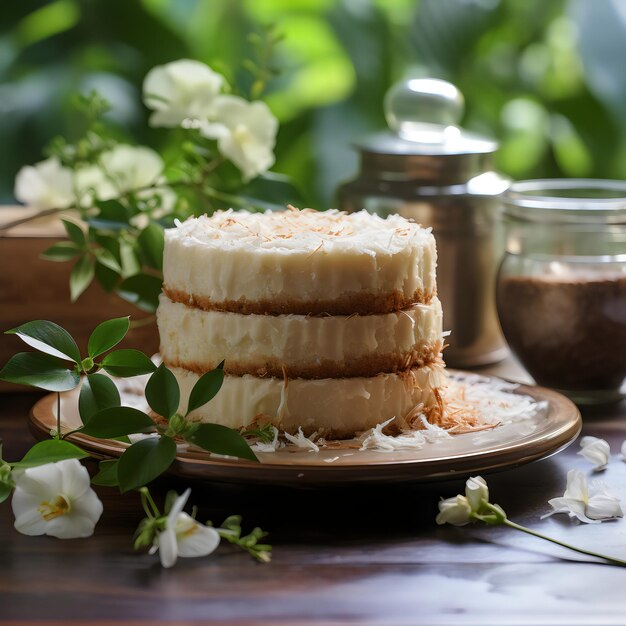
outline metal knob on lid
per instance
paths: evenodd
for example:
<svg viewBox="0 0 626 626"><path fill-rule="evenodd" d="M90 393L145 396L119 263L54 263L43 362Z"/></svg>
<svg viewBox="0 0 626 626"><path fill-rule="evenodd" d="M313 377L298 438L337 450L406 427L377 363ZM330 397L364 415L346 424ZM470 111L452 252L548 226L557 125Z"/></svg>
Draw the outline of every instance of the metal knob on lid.
<svg viewBox="0 0 626 626"><path fill-rule="evenodd" d="M459 124L464 112L464 99L460 91L452 84L442 80L425 78L427 79L412 79L396 84L389 89L384 100L384 111L389 128L404 140L428 143L445 143L460 136Z"/></svg>

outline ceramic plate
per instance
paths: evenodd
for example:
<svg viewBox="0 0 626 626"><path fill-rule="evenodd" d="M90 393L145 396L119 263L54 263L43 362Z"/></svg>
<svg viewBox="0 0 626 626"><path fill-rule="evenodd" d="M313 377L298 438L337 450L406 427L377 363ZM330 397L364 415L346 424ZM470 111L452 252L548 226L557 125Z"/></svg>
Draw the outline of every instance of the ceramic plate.
<svg viewBox="0 0 626 626"><path fill-rule="evenodd" d="M570 444L579 434L581 427L580 413L572 402L556 392L540 387L519 385L512 393L525 395L542 404L543 409L520 421L484 431L461 434L429 444L418 450L400 450L388 451L348 449L325 449L315 452L289 446L272 453L257 453L260 463L217 457L199 449L181 446L170 471L182 477L224 482L282 485L322 485L348 483L420 482L464 477L468 475L507 469L552 455ZM49 394L36 403L28 417L36 434L47 435L56 424L56 394ZM99 457L117 457L124 451L126 445L116 441L91 438L77 433L68 438ZM78 389L62 394L63 427L71 429L81 426L77 408ZM493 377L485 377L492 381L499 381Z"/></svg>

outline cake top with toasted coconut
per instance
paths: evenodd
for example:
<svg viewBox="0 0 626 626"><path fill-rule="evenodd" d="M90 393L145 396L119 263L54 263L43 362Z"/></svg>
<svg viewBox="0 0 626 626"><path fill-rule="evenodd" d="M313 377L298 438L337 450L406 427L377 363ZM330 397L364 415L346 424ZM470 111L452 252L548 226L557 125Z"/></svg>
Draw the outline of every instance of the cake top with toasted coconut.
<svg viewBox="0 0 626 626"><path fill-rule="evenodd" d="M168 239L177 238L184 244L224 248L241 247L287 253L314 253L318 251L347 252L359 251L366 254L393 253L431 237L429 229L423 229L417 224L398 215L392 215L384 219L365 210L350 214L333 209L321 212L311 209L298 209L290 207L287 211L257 213L253 212L228 210L189 219L167 232Z"/></svg>

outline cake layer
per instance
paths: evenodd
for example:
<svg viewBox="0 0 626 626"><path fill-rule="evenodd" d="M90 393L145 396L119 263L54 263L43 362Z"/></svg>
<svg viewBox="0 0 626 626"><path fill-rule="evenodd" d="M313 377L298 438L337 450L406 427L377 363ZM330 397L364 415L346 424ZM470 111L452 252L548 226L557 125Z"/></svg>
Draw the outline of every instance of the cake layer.
<svg viewBox="0 0 626 626"><path fill-rule="evenodd" d="M211 370L224 360L225 372L236 375L252 374L258 376L317 378L334 378L375 375L381 372L395 372L415 366L422 366L437 360L442 348L442 313L440 301L435 297L429 305L419 304L402 311L384 314L343 316L261 315L206 311L171 301L167 296L161 295L157 318L161 344L160 351L165 363L201 373Z"/></svg>
<svg viewBox="0 0 626 626"><path fill-rule="evenodd" d="M190 219L165 232L164 269L164 291L171 299L206 309L252 314L328 314L340 315L382 313L408 307L417 302L428 303L436 293L436 252L434 239L430 231L395 214L384 219L366 212L347 214L333 210L322 212L305 209L261 214L230 210Z"/></svg>
<svg viewBox="0 0 626 626"><path fill-rule="evenodd" d="M426 414L439 410L440 402L437 389L445 385L446 379L442 364L438 363L420 368L414 368L399 374L382 374L372 377L309 380L297 379L260 378L253 376L225 376L221 390L209 403L191 413L188 419L221 424L235 429L268 422L287 432L294 433L301 427L307 436L316 431L319 435L331 438L349 438L394 417L401 420L412 413L417 406L423 404ZM185 410L190 392L198 378L197 374L181 368L172 368L181 389L181 411Z"/></svg>

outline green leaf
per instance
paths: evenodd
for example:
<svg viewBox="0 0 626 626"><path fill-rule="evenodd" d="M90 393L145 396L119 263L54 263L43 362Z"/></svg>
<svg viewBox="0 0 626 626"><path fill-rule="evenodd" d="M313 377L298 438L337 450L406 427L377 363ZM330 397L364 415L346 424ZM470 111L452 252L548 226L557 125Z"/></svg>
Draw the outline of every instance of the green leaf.
<svg viewBox="0 0 626 626"><path fill-rule="evenodd" d="M106 355L101 362L101 366L111 375L122 377L128 377L151 373L155 371L156 367L154 363L143 353L134 349L120 349Z"/></svg>
<svg viewBox="0 0 626 626"><path fill-rule="evenodd" d="M106 460L100 461L98 473L93 477L91 482L95 485L113 487L119 485L118 476L117 477L119 459L115 459L111 460Z"/></svg>
<svg viewBox="0 0 626 626"><path fill-rule="evenodd" d="M5 483L0 483L0 503L5 502L3 501L7 500L11 493L13 488L9 485Z"/></svg>
<svg viewBox="0 0 626 626"><path fill-rule="evenodd" d="M154 438L144 439L130 446L122 455L119 460L118 471L118 477L122 493L146 485L166 471L174 460L176 455L176 445L170 437L163 436L158 439Z"/></svg>
<svg viewBox="0 0 626 626"><path fill-rule="evenodd" d="M120 397L119 392L114 382L109 378L101 374L94 373L86 376L81 387L79 398L79 413L82 420L83 424L87 423L93 415L102 410L120 405Z"/></svg>
<svg viewBox="0 0 626 626"><path fill-rule="evenodd" d="M103 289L107 292L111 292L117 285L120 278L120 274L103 265L97 260L95 267L95 278Z"/></svg>
<svg viewBox="0 0 626 626"><path fill-rule="evenodd" d="M93 257L89 255L84 255L77 261L72 270L70 276L70 290L72 302L76 301L80 295L84 292L92 281L93 280L95 268L94 267L95 263Z"/></svg>
<svg viewBox="0 0 626 626"><path fill-rule="evenodd" d="M48 439L35 444L25 455L19 462L10 464L15 468L27 468L74 458L81 459L90 456L80 448L68 441L56 439Z"/></svg>
<svg viewBox="0 0 626 626"><path fill-rule="evenodd" d="M121 298L133 304L142 310L149 312L155 312L158 305L158 301L162 286L162 280L155 276L140 273L125 279L118 287L117 292Z"/></svg>
<svg viewBox="0 0 626 626"><path fill-rule="evenodd" d="M53 245L44 251L40 256L45 259L48 260L61 262L70 260L79 254L79 247L72 241L67 242L63 241Z"/></svg>
<svg viewBox="0 0 626 626"><path fill-rule="evenodd" d="M180 401L180 392L178 383L173 373L162 363L155 372L151 376L146 386L145 393L146 399L153 410L159 415L168 419L177 412Z"/></svg>
<svg viewBox="0 0 626 626"><path fill-rule="evenodd" d="M97 201L97 205L100 210L98 216L89 220L88 223L91 228L114 231L124 229L129 227L129 213L126 207L116 200Z"/></svg>
<svg viewBox="0 0 626 626"><path fill-rule="evenodd" d="M222 425L214 424L201 424L186 440L206 450L219 454L233 456L253 461L258 461L256 456L249 446L245 439L237 431Z"/></svg>
<svg viewBox="0 0 626 626"><path fill-rule="evenodd" d="M304 201L301 191L297 188L289 177L282 174L268 172L257 177L240 189L237 193L238 196L246 200L255 207L267 209L274 209L278 208L283 209L289 204L295 204L296 206Z"/></svg>
<svg viewBox="0 0 626 626"><path fill-rule="evenodd" d="M81 359L80 352L76 343L70 334L62 327L50 321L44 320L35 320L24 324L20 326L7 331L6 334L15 334L28 345L41 352L64 359L68 359L78 363Z"/></svg>
<svg viewBox="0 0 626 626"><path fill-rule="evenodd" d="M75 388L80 383L80 377L78 373L65 367L63 362L54 357L44 354L29 352L23 352L13 356L0 372L0 379L9 382L37 387L45 390L58 392L65 391Z"/></svg>
<svg viewBox="0 0 626 626"><path fill-rule="evenodd" d="M130 407L124 407L116 406L101 410L93 415L79 432L92 437L109 439L126 435L145 432L149 430L154 430L155 425L153 420L149 416L137 409Z"/></svg>
<svg viewBox="0 0 626 626"><path fill-rule="evenodd" d="M164 231L158 224L151 222L140 234L137 240L147 265L161 271L163 262L164 238Z"/></svg>
<svg viewBox="0 0 626 626"><path fill-rule="evenodd" d="M119 274L123 271L119 263L113 254L108 250L103 248L99 248L94 251L95 256L98 263Z"/></svg>
<svg viewBox="0 0 626 626"><path fill-rule="evenodd" d="M81 249L85 247L86 241L85 235L81 227L75 222L65 218L62 218L61 220L64 226L66 232L69 238Z"/></svg>
<svg viewBox="0 0 626 626"><path fill-rule="evenodd" d="M187 414L209 402L219 391L222 385L224 379L223 362L217 368L204 374L195 384L190 394Z"/></svg>
<svg viewBox="0 0 626 626"><path fill-rule="evenodd" d="M128 316L116 318L105 321L99 324L90 335L88 343L88 353L90 357L94 358L109 350L119 343L126 335L130 327L130 320Z"/></svg>

